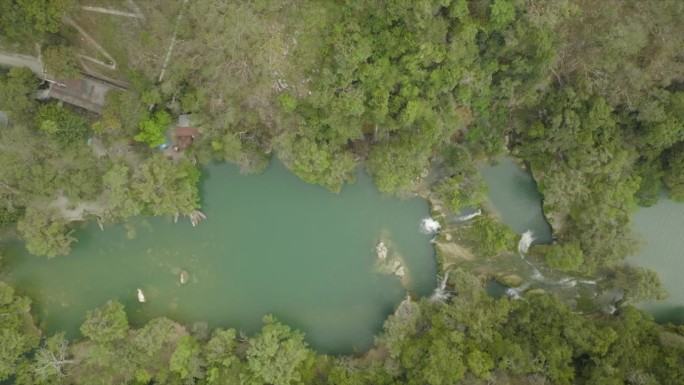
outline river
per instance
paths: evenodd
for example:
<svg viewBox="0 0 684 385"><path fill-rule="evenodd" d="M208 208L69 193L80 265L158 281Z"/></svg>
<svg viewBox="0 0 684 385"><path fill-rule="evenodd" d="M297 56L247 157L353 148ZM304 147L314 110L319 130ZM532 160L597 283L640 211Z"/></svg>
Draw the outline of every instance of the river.
<svg viewBox="0 0 684 385"><path fill-rule="evenodd" d="M209 218L194 228L183 218L175 225L170 218L136 218L126 225L108 225L103 233L93 223L78 230L74 235L79 239L70 255L49 259L30 255L20 243L14 243L6 253L7 280L35 300L34 311L40 324L50 334L64 329L70 337L80 337L78 329L87 311L103 305L109 299L124 302L131 324L139 326L153 317L166 316L186 324L205 320L211 327L232 327L251 334L260 329L262 316L272 313L285 323L304 331L310 344L320 352L343 353L365 350L370 347L383 322L408 292L416 296L429 294L436 286L437 268L430 236L419 233L419 222L429 214L427 201L417 198L403 199L381 196L366 173L359 172L357 181L337 194L301 181L276 160L262 175L240 175L236 167L228 164L216 164L205 167L201 186L203 210ZM405 265L406 275L403 280L392 274L379 272L375 246L381 238L389 247L388 259L396 257ZM140 287L148 301L139 304L135 293ZM188 272L187 284L180 284L180 271Z"/></svg>
<svg viewBox="0 0 684 385"><path fill-rule="evenodd" d="M669 296L665 301L650 301L637 305L642 309L651 314L660 322L684 323L684 280L681 275L684 271L684 205L670 200L663 196L657 204L649 208L638 208L633 217L633 228L642 240L643 245L637 254L628 258L627 262L654 270L659 276ZM482 166L480 170L489 187L489 204L496 214L516 232L521 233L529 229L533 231L536 237L536 242L550 243L552 239L551 228L543 216L542 205L542 198L537 189L535 181L529 172L519 167L517 163L510 158L504 157L496 165ZM544 270L544 274L554 276L536 280L531 279L533 270L523 264L516 269L522 277L530 279L532 287L541 287L547 290L552 290L562 297L569 293L570 288L591 289L592 285L583 284L581 280L571 280ZM492 295L499 296L503 293L504 288L494 282L487 287Z"/></svg>
<svg viewBox="0 0 684 385"><path fill-rule="evenodd" d="M633 216L633 227L643 238L644 244L635 256L628 258L628 262L654 270L658 274L669 297L662 301L648 301L638 306L644 310L654 315L658 322L673 322L684 325L684 280L682 276L684 272L684 204L675 202L663 196L656 205L648 208L640 208Z"/></svg>

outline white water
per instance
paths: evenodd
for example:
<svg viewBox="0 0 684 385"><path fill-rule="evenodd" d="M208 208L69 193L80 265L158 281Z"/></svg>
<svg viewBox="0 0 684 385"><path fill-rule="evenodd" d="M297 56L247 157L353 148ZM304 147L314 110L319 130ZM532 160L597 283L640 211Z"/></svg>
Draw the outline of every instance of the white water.
<svg viewBox="0 0 684 385"><path fill-rule="evenodd" d="M456 217L455 220L455 221L460 222L464 222L474 218L478 216L482 215L482 211L478 209L477 211L473 213L460 216Z"/></svg>
<svg viewBox="0 0 684 385"><path fill-rule="evenodd" d="M420 231L425 234L433 234L438 232L441 228L441 226L439 222L431 218L426 218L421 221L420 227Z"/></svg>
<svg viewBox="0 0 684 385"><path fill-rule="evenodd" d="M530 286L527 283L519 287L511 287L506 289L506 295L510 298L514 300L518 300L523 299L522 293Z"/></svg>
<svg viewBox="0 0 684 385"><path fill-rule="evenodd" d="M535 239L533 232L530 230L528 230L523 233L518 245L518 250L522 258L524 259L525 255L528 251L530 246Z"/></svg>
<svg viewBox="0 0 684 385"><path fill-rule="evenodd" d="M435 302L441 302L445 301L449 299L451 295L446 289L446 285L450 274L450 270L447 270L439 285L434 291L430 298L430 301Z"/></svg>

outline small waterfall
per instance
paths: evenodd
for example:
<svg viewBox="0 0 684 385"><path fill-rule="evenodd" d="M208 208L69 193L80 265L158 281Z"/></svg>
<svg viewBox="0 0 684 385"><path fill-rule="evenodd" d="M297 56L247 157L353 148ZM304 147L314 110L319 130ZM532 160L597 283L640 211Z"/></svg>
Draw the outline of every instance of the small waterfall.
<svg viewBox="0 0 684 385"><path fill-rule="evenodd" d="M441 228L441 226L439 222L431 218L426 218L421 221L420 226L420 231L425 234L434 234L438 232Z"/></svg>
<svg viewBox="0 0 684 385"><path fill-rule="evenodd" d="M456 222L464 222L472 219L478 216L482 215L482 211L478 209L476 212L469 214L458 216L455 219Z"/></svg>
<svg viewBox="0 0 684 385"><path fill-rule="evenodd" d="M507 289L506 290L506 295L510 298L515 300L520 299L522 299L521 292L522 294L522 290L518 288L509 288Z"/></svg>
<svg viewBox="0 0 684 385"><path fill-rule="evenodd" d="M450 269L445 272L445 274L437 288L434 291L430 298L430 302L443 302L449 299L451 295L446 289L446 287L450 272Z"/></svg>
<svg viewBox="0 0 684 385"><path fill-rule="evenodd" d="M535 239L533 232L531 230L527 230L527 231L523 233L518 245L518 250L520 254L523 259L525 258L525 255L528 251L530 246Z"/></svg>

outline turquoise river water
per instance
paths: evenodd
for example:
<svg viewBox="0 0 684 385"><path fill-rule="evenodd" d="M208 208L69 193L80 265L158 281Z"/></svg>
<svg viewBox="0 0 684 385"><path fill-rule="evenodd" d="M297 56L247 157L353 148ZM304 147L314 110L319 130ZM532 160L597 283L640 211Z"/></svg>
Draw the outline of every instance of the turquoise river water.
<svg viewBox="0 0 684 385"><path fill-rule="evenodd" d="M419 233L420 220L428 215L428 205L422 198L400 199L379 194L368 176L360 171L356 183L344 187L340 194L334 194L321 187L307 184L291 173L280 162L274 162L263 175L240 175L234 165L218 164L205 167L202 185L202 209L209 217L194 228L182 217L175 225L170 218L138 218L125 225L108 225L103 233L93 224L74 233L78 240L70 255L49 259L30 255L21 244L15 242L7 253L8 280L35 300L35 312L40 323L50 334L63 329L71 337L80 337L78 329L88 310L101 306L110 298L124 303L132 324L139 325L154 317L165 316L187 324L205 320L211 327L231 327L250 333L260 329L262 316L272 313L285 323L304 331L312 347L324 352L350 352L368 349L386 317L406 295L427 295L435 288L437 269L430 235ZM400 261L407 272L403 279L380 268L374 247L381 239L389 246L389 259ZM138 288L144 292L147 301L139 304L136 294ZM180 283L180 271L187 271L187 284Z"/></svg>

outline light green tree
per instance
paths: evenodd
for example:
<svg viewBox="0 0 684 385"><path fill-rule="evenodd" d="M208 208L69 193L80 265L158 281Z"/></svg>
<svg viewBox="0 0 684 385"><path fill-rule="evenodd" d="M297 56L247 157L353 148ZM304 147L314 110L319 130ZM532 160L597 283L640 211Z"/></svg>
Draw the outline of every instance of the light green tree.
<svg viewBox="0 0 684 385"><path fill-rule="evenodd" d="M145 119L139 123L139 133L134 137L135 141L148 143L150 147L156 147L168 141L164 134L169 128L169 124L171 123L171 117L165 110L159 110L152 115L152 116Z"/></svg>
<svg viewBox="0 0 684 385"><path fill-rule="evenodd" d="M109 300L103 307L87 312L85 322L81 325L80 330L83 335L93 341L99 344L106 344L118 341L126 337L128 333L128 322L126 314L124 310L124 305L119 302Z"/></svg>
<svg viewBox="0 0 684 385"><path fill-rule="evenodd" d="M17 222L17 230L26 242L27 249L33 254L50 258L60 255L65 255L69 253L71 243L76 240L67 229L67 222L56 210L44 209L29 207L22 218Z"/></svg>
<svg viewBox="0 0 684 385"><path fill-rule="evenodd" d="M111 169L106 172L102 177L106 200L108 208L108 215L115 218L127 218L139 214L141 210L141 205L135 200L131 191L131 173L130 169L124 162L113 165Z"/></svg>
<svg viewBox="0 0 684 385"><path fill-rule="evenodd" d="M31 302L28 298L16 296L13 288L4 282L0 281L0 381L6 380L16 373L20 360L22 356L38 346L40 334L39 330L33 326L30 311L30 306Z"/></svg>
<svg viewBox="0 0 684 385"><path fill-rule="evenodd" d="M191 336L182 336L177 344L176 348L171 357L169 363L170 370L178 374L182 381L194 381L194 379L202 378L204 375L202 368L203 362L200 353L201 349L199 344L195 338Z"/></svg>
<svg viewBox="0 0 684 385"><path fill-rule="evenodd" d="M246 355L250 374L249 384L266 384L281 385L298 384L302 378L302 373L310 367L313 355L304 339L304 335L298 331L294 331L279 322L272 316L264 316L264 326L259 334L250 339Z"/></svg>
<svg viewBox="0 0 684 385"><path fill-rule="evenodd" d="M8 73L6 78L0 77L0 110L7 111L11 120L16 121L26 121L31 120L36 109L37 104L35 98L39 82L38 79L29 68L22 67L20 68L12 68Z"/></svg>
<svg viewBox="0 0 684 385"><path fill-rule="evenodd" d="M564 270L575 270L581 267L584 262L584 255L580 246L575 242L571 242L567 243L556 243L552 245L542 245L534 246L532 250L533 253L538 253L545 257L547 264L552 267Z"/></svg>
<svg viewBox="0 0 684 385"><path fill-rule="evenodd" d="M156 154L144 162L140 167L131 184L134 199L142 205L143 210L154 215L162 215L179 213L188 214L199 208L199 194L197 186L200 176L199 170L187 160L182 160L176 165L160 154Z"/></svg>

